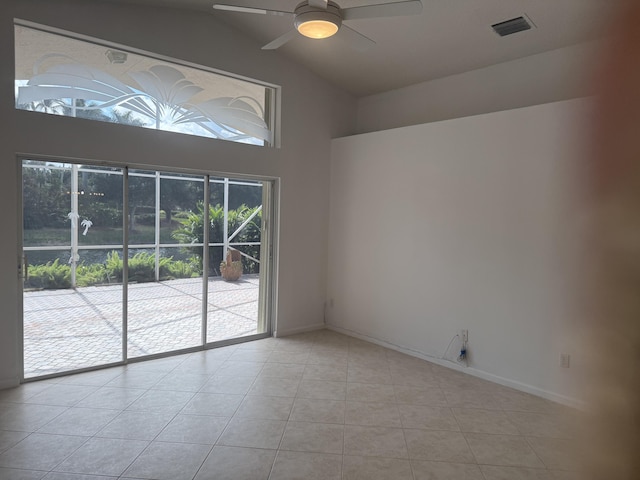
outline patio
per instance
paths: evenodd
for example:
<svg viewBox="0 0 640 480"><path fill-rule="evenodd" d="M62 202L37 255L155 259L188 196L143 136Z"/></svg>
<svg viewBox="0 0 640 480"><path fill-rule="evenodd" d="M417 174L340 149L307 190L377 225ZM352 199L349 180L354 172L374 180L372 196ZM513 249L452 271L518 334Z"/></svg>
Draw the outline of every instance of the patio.
<svg viewBox="0 0 640 480"><path fill-rule="evenodd" d="M59 290L25 291L24 296L24 357L25 379L81 368L122 361L122 285L112 285ZM128 357L132 358L197 346L201 345L202 278L133 284L129 285L127 348ZM244 275L238 282L226 282L218 277L210 278L208 285L207 343L249 335L257 333L259 275Z"/></svg>

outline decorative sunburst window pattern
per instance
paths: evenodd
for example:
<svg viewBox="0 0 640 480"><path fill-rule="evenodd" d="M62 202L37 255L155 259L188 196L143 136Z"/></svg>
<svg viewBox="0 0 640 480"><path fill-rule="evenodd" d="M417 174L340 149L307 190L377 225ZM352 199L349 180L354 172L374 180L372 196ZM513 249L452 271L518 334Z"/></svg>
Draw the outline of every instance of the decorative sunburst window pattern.
<svg viewBox="0 0 640 480"><path fill-rule="evenodd" d="M275 91L273 87L200 68L166 60L121 48L75 38L26 25L15 24L16 61L15 71L16 108L25 110L111 122L259 145L273 145L274 139L273 127Z"/></svg>

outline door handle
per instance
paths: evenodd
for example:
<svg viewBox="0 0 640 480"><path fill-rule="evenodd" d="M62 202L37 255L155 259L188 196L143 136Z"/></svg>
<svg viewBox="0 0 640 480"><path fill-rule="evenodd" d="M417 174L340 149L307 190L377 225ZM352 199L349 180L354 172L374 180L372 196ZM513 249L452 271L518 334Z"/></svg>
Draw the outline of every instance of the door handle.
<svg viewBox="0 0 640 480"><path fill-rule="evenodd" d="M28 259L26 254L20 258L20 261L18 267L18 271L19 275L22 279L26 281L28 278Z"/></svg>

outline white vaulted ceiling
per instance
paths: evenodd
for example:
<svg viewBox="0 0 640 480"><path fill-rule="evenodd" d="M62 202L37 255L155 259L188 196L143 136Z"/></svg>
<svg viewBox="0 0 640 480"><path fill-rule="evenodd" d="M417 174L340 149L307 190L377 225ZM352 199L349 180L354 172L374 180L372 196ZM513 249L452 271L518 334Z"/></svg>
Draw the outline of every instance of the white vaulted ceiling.
<svg viewBox="0 0 640 480"><path fill-rule="evenodd" d="M547 51L595 39L601 36L606 26L611 2L606 0L423 0L423 13L415 16L359 20L349 21L348 25L377 42L374 47L364 52L353 50L339 35L325 40L312 40L298 35L276 52L265 51L264 56L282 54L303 65L337 86L357 96L366 96ZM108 0L112 2L136 3L152 6L196 10L212 16L235 27L265 45L293 27L289 17L268 16L213 10L212 6L214 2L279 10L293 11L299 0ZM534 22L536 28L501 38L491 29L491 25L524 14ZM343 8L367 4L386 3L379 0L343 0L338 2Z"/></svg>

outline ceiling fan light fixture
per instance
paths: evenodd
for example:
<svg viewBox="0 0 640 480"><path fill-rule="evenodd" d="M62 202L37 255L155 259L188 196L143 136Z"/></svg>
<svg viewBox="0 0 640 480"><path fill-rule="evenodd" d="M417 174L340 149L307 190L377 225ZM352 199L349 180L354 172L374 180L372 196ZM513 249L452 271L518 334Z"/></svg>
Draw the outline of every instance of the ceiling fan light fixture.
<svg viewBox="0 0 640 480"><path fill-rule="evenodd" d="M329 2L326 10L312 7L305 3L301 4L296 8L294 25L297 31L301 34L309 38L316 39L322 39L330 37L337 33L342 23L339 7L331 2Z"/></svg>
<svg viewBox="0 0 640 480"><path fill-rule="evenodd" d="M299 33L309 38L318 39L322 39L330 37L336 34L339 28L335 23L323 20L311 20L297 25L297 29Z"/></svg>
<svg viewBox="0 0 640 480"><path fill-rule="evenodd" d="M316 39L322 39L330 37L336 34L340 26L332 22L324 20L310 20L299 24L296 27L299 33L309 38Z"/></svg>

